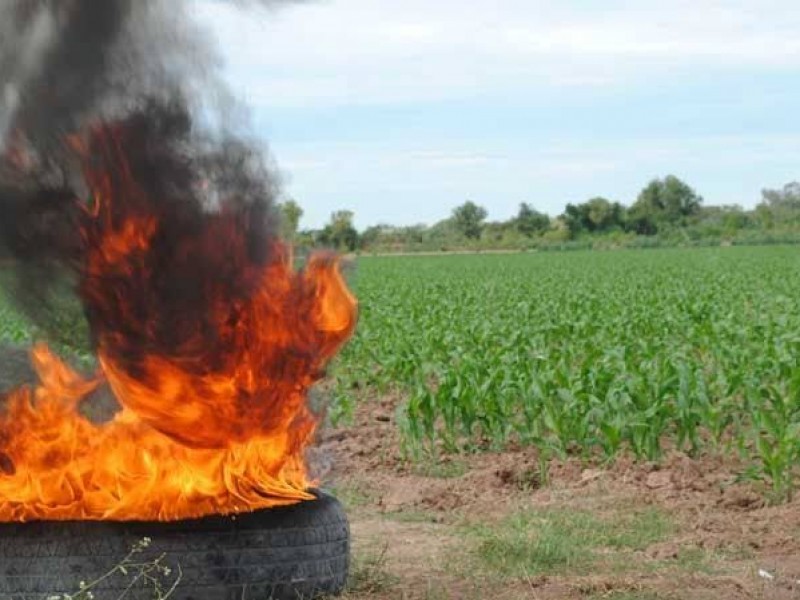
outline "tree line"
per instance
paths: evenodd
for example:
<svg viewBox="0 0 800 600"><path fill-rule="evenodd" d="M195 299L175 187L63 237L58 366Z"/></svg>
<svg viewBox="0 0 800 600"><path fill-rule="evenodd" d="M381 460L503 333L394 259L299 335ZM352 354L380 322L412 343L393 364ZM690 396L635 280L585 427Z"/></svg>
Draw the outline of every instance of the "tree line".
<svg viewBox="0 0 800 600"><path fill-rule="evenodd" d="M643 246L664 243L698 243L792 241L800 241L800 183L792 182L779 189L764 189L760 203L751 211L736 205L704 206L702 197L690 185L672 175L650 181L629 207L598 195L582 203L568 204L562 213L554 217L539 211L531 203L521 203L515 216L507 221L487 221L488 211L470 199L453 209L450 216L432 225L395 226L381 223L358 231L354 225L354 212L342 209L333 213L328 223L322 229L300 229L302 209L296 201L288 200L280 205L284 237L301 247L329 247L344 251L382 252L475 249L523 249L574 246Z"/></svg>

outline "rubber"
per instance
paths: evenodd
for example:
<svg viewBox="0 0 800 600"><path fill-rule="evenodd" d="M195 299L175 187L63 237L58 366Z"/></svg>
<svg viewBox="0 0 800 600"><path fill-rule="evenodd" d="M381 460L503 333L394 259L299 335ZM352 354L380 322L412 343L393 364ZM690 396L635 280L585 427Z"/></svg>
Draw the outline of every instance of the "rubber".
<svg viewBox="0 0 800 600"><path fill-rule="evenodd" d="M233 517L216 516L173 522L103 522L81 521L62 522L0 523L0 597L4 600L45 600L53 596L78 592L81 582L93 582L115 568L135 544L146 537L151 539L149 546L134 557L136 562L149 562L164 554L163 564L171 569L169 576L161 576L162 588L168 591L181 571L181 576L170 600L307 600L324 595L338 595L344 588L349 570L350 552L349 525L340 503L330 495L315 490L316 499L290 506L262 510ZM151 600L155 597L153 584L141 581L124 593L133 580L135 569L127 569L127 575L118 570L91 589L96 600Z"/></svg>

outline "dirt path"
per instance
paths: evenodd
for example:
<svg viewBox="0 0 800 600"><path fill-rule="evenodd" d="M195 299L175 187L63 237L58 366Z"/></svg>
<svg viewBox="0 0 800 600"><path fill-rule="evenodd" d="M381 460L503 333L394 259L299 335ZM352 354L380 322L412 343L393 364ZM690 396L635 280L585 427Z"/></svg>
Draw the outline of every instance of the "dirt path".
<svg viewBox="0 0 800 600"><path fill-rule="evenodd" d="M575 460L551 465L549 485L541 485L535 449L476 455L430 466L411 466L401 460L396 429L390 418L392 401L362 403L352 426L325 432L320 449L329 467L323 478L348 507L354 542L354 570L348 598L407 599L613 599L617 600L702 599L800 599L800 503L769 507L753 485L737 482L737 464L718 458L691 459L675 452L660 467L621 460L606 469Z"/></svg>

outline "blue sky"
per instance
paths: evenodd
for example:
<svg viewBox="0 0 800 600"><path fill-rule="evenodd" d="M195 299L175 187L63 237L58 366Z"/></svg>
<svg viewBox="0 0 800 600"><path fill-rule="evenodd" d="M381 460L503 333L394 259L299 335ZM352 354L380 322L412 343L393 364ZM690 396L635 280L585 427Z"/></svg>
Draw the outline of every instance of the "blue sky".
<svg viewBox="0 0 800 600"><path fill-rule="evenodd" d="M448 216L453 207L470 198L488 209L490 219L508 219L523 201L555 216L567 205L599 194L629 205L649 179L672 173L684 179L704 197L706 204L739 204L752 208L764 187L778 187L800 176L800 16L793 0L662 1L565 0L559 3L530 0L319 0L245 14L213 0L196 0L197 17L217 37L224 62L223 71L234 92L249 105L256 134L265 141L285 178L284 190L306 210L301 227L320 227L337 208L353 210L357 225L432 223Z"/></svg>

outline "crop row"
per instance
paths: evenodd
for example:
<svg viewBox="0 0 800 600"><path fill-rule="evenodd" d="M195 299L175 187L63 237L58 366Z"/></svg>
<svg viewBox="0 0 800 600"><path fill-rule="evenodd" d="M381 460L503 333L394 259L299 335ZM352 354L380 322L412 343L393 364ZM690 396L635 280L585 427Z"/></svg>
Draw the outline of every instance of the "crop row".
<svg viewBox="0 0 800 600"><path fill-rule="evenodd" d="M399 387L407 399L397 414L408 453L460 451L490 446L501 448L512 442L537 445L545 456L575 453L612 459L624 449L643 459L657 460L668 446L689 452L736 451L753 464L750 475L766 480L780 497L792 493L800 451L800 254L795 248L770 247L515 255L363 258L352 277L362 309L357 336L345 350L336 368L338 409L345 414L354 407L354 390L367 390L368 395Z"/></svg>

